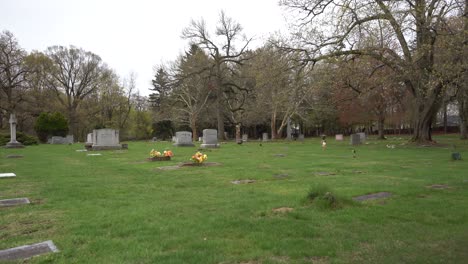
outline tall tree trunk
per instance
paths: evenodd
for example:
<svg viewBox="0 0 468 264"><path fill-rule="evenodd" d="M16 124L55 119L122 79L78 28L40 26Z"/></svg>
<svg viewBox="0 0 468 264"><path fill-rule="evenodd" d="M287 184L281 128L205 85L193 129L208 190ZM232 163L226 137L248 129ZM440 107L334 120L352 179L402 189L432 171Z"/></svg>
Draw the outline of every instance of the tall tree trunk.
<svg viewBox="0 0 468 264"><path fill-rule="evenodd" d="M218 136L218 140L221 140L219 141L225 140L224 116L223 111L223 107L224 107L222 103L223 98L223 94L222 79L220 75L221 73L221 68L219 62L217 64L216 86L216 108L217 106L216 113L217 120Z"/></svg>
<svg viewBox="0 0 468 264"><path fill-rule="evenodd" d="M463 97L461 101L460 99L459 102L459 107L460 127L460 139L466 140L467 139L468 139L467 127L468 125L468 115L466 109L468 102L468 100L462 100L464 99Z"/></svg>
<svg viewBox="0 0 468 264"><path fill-rule="evenodd" d="M274 111L272 112L271 121L271 138L272 140L277 138L276 127L276 112Z"/></svg>
<svg viewBox="0 0 468 264"><path fill-rule="evenodd" d="M416 116L415 116L412 141L419 143L423 143L432 142L432 134L431 127L432 129L432 124L436 116L439 109L439 104L436 102L437 100L436 96L432 96L432 98L421 100L415 104L415 108L414 112Z"/></svg>
<svg viewBox="0 0 468 264"><path fill-rule="evenodd" d="M68 124L69 122L69 134L73 135L73 136L75 140L79 140L78 126L77 113L76 111L77 109L73 107L69 107L68 109L69 117Z"/></svg>
<svg viewBox="0 0 468 264"><path fill-rule="evenodd" d="M198 135L196 123L196 117L192 117L190 121L190 126L192 130L192 141L196 142L197 140L198 142Z"/></svg>
<svg viewBox="0 0 468 264"><path fill-rule="evenodd" d="M385 117L382 117L382 116L378 118L378 125L377 123L378 131L378 139L384 140L385 138L384 129Z"/></svg>
<svg viewBox="0 0 468 264"><path fill-rule="evenodd" d="M447 109L448 107L446 102L444 105L443 120L444 129L444 133L447 134L448 130L448 122L447 113Z"/></svg>

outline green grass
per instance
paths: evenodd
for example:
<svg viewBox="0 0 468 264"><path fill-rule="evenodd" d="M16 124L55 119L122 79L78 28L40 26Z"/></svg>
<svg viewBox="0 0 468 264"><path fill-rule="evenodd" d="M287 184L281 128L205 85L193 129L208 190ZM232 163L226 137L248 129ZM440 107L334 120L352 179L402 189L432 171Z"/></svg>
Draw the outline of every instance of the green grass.
<svg viewBox="0 0 468 264"><path fill-rule="evenodd" d="M298 142L248 143L241 145L230 142L208 152L208 161L222 163L215 167L186 167L176 170L164 171L156 168L187 161L197 148L174 148L169 142L129 142L129 151L101 151L102 156L87 157L85 152L76 152L83 145L40 145L18 150L0 149L0 172L15 172L16 178L0 180L0 199L28 197L33 204L16 207L0 208L0 250L52 239L61 252L33 258L27 263L467 263L468 253L468 142L458 141L455 135L434 137L438 142L450 146L455 144L465 160L451 161L451 147L418 147L406 144L407 139L391 138L382 142L371 139L367 144L356 147L358 158L353 158L347 137L343 143L329 139L326 152L321 150L319 138ZM325 210L312 202L304 203L313 186L324 186L333 191L333 195L349 201L355 196L384 191L393 193L391 198L362 202L349 202L337 209ZM177 155L170 162L144 162L152 148L163 150L168 147ZM432 184L446 184L452 188L441 190L426 188ZM276 213L271 210L280 207L295 208L291 213ZM234 185L231 180L254 179L255 183ZM23 154L23 159L5 159L8 154ZM322 176L317 172L329 172L335 175ZM288 174L283 178L275 178L274 174ZM386 144L395 144L395 149L386 148ZM285 154L281 158L274 154Z"/></svg>

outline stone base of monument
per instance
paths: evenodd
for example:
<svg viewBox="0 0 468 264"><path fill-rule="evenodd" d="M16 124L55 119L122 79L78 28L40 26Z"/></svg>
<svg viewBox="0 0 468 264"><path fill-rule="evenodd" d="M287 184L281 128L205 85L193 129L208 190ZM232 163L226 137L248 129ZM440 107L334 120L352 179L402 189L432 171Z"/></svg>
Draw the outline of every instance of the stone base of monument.
<svg viewBox="0 0 468 264"><path fill-rule="evenodd" d="M202 144L201 143L200 148L218 148L221 146L218 144Z"/></svg>
<svg viewBox="0 0 468 264"><path fill-rule="evenodd" d="M84 148L89 151L89 150L93 150L92 149L93 144L91 143L85 143Z"/></svg>
<svg viewBox="0 0 468 264"><path fill-rule="evenodd" d="M22 143L18 142L10 142L6 144L5 147L6 148L24 148L24 145Z"/></svg>
<svg viewBox="0 0 468 264"><path fill-rule="evenodd" d="M106 145L92 145L92 149L93 151L108 150L118 150L122 149L122 146L120 145L104 146Z"/></svg>
<svg viewBox="0 0 468 264"><path fill-rule="evenodd" d="M173 145L173 146L180 147L192 147L196 146L192 143L176 143L174 144Z"/></svg>

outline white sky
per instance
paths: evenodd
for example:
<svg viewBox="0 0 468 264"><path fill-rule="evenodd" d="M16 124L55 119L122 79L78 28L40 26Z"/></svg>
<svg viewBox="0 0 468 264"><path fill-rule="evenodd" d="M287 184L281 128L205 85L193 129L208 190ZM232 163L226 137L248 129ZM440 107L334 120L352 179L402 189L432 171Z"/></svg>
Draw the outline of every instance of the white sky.
<svg viewBox="0 0 468 264"><path fill-rule="evenodd" d="M155 65L175 60L177 56L187 48L188 41L180 38L182 29L188 26L191 19L198 20L203 17L207 23L209 32L213 34L221 10L243 26L245 34L249 37L255 37L256 41L249 47L257 47L272 33L276 31L286 32L286 23L281 9L278 5L278 0L167 0L162 1L152 0L0 0L0 31L7 30L12 32L18 40L21 47L28 51L35 50L43 51L48 47L54 45L68 46L73 45L95 53L122 77L127 77L131 71L137 73L137 87L143 95L149 95L150 82L153 77Z"/></svg>

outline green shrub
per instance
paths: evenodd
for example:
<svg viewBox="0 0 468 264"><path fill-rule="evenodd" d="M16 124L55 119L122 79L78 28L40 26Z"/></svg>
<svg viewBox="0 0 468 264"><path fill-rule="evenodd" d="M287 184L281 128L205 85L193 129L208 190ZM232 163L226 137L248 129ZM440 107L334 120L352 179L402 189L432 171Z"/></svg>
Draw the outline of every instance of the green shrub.
<svg viewBox="0 0 468 264"><path fill-rule="evenodd" d="M37 145L39 141L38 140L36 137L29 135L26 134L21 132L17 132L16 137L17 135L17 141L22 143L24 145ZM3 146L10 142L10 134L8 133L1 133L0 136L0 146Z"/></svg>
<svg viewBox="0 0 468 264"><path fill-rule="evenodd" d="M68 123L66 118L60 112L49 113L44 112L39 115L34 128L41 142L46 142L49 136L60 136L65 137L68 132Z"/></svg>
<svg viewBox="0 0 468 264"><path fill-rule="evenodd" d="M152 127L153 133L151 134L159 139L166 140L171 139L174 134L174 128L171 120L163 120L152 124Z"/></svg>

